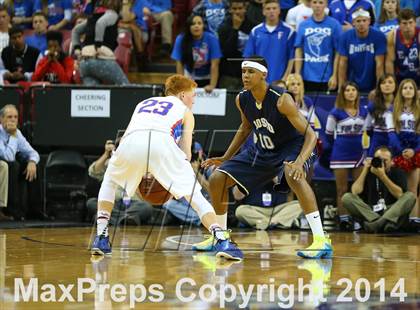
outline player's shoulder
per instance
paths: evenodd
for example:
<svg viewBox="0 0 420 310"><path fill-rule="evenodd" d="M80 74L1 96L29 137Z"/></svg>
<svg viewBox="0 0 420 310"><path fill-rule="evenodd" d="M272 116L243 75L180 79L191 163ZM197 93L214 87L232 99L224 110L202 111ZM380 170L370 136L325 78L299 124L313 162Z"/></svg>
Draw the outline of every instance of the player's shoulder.
<svg viewBox="0 0 420 310"><path fill-rule="evenodd" d="M245 90L245 89L241 91L240 91L237 96L240 102L242 100L246 100L250 97L251 93L249 90Z"/></svg>
<svg viewBox="0 0 420 310"><path fill-rule="evenodd" d="M284 94L288 92L283 88L277 86L271 85L269 85L267 90L270 94L278 97L278 98L282 96Z"/></svg>

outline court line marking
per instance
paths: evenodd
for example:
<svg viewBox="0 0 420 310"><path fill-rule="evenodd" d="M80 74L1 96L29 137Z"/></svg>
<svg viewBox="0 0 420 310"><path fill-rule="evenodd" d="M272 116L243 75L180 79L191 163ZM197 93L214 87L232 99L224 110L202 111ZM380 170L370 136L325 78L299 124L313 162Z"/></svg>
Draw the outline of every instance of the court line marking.
<svg viewBox="0 0 420 310"><path fill-rule="evenodd" d="M38 240L25 236L21 236L21 239L28 241L47 244L51 245L71 247L80 247L74 244L65 244ZM415 263L420 263L420 260L411 260L389 259L383 257L384 261L380 263L389 262L394 262ZM370 257L339 256L333 255L333 259L336 258L347 259L370 260L374 260ZM172 240L177 237L181 235L175 235L173 236L169 236L164 239L168 241L176 244L180 243L187 246L188 246L193 244L179 241ZM273 251L277 250L275 248L265 249L246 249L242 251L247 252L256 252ZM129 251L136 251L143 252L143 249L130 248L112 247L115 249L123 249ZM174 250L168 249L162 249L161 252L171 252ZM200 235L183 235L186 236L202 236ZM269 260L274 260L271 256ZM188 251L188 249L184 249L183 251ZM245 233L247 234L253 234L252 233ZM251 257L247 259L252 259Z"/></svg>

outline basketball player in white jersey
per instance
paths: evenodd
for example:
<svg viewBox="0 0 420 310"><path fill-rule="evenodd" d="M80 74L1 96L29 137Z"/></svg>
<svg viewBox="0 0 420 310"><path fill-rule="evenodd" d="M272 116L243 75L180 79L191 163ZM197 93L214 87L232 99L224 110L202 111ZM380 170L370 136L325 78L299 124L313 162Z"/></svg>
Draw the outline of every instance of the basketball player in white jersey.
<svg viewBox="0 0 420 310"><path fill-rule="evenodd" d="M117 186L124 188L127 197L132 197L144 175L150 172L161 185L165 188L177 199L185 197L198 214L203 224L212 234L216 238L215 251L217 257L224 257L228 259L240 260L244 257L242 253L230 240L229 233L223 230L217 222L215 211L208 201L202 196L200 184L196 180L195 174L190 163L191 155L192 133L194 129L194 117L191 111L197 85L194 81L181 75L173 75L165 81L165 91L166 97L153 97L140 102L136 107L128 127L116 151L110 160L98 195L97 235L92 246L91 253L95 255L111 255L112 251L108 234L108 222L114 205L115 193ZM175 141L174 130L181 123L183 130L178 146Z"/></svg>

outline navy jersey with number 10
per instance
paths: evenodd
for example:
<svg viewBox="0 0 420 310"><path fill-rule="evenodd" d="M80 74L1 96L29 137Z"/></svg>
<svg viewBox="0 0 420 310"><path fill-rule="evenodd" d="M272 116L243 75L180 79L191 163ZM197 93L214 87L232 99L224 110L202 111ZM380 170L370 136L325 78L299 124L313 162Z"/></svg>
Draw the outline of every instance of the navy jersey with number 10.
<svg viewBox="0 0 420 310"><path fill-rule="evenodd" d="M239 99L240 107L246 118L253 127L253 131L258 140L255 145L256 150L259 155L268 155L280 152L292 141L303 137L294 127L289 121L286 116L280 113L277 108L278 99L285 93L284 89L277 87L269 86L261 106L259 105L249 89L242 91L239 95Z"/></svg>

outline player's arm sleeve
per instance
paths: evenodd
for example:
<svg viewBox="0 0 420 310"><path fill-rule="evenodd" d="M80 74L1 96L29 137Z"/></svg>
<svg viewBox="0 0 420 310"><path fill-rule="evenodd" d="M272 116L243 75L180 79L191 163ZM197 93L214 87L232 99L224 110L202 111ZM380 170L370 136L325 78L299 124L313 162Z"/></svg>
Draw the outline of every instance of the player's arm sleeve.
<svg viewBox="0 0 420 310"><path fill-rule="evenodd" d="M183 123L183 128L181 137L179 142L179 146L184 153L186 154L187 158L190 162L191 159L191 155L192 135L194 129L195 123L195 121L193 113L188 109L185 114L184 116Z"/></svg>

